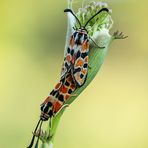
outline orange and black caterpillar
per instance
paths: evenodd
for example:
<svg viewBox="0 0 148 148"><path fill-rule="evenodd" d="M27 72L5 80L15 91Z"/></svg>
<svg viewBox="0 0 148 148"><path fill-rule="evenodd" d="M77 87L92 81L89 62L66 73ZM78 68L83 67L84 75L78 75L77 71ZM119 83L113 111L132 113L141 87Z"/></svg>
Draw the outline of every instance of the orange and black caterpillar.
<svg viewBox="0 0 148 148"><path fill-rule="evenodd" d="M89 39L90 39L96 44L88 35L88 31L87 31L86 27L91 20L96 16L103 11L109 12L110 11L106 8L102 8L101 10L94 15L86 22L84 26L83 27L80 21L71 9L65 9L64 12L70 12L76 19L80 26L80 28L75 31L72 35L70 39L69 48L68 46L67 51L66 53L64 62L62 70L62 76L63 76L69 71L71 71L72 76L74 81L77 86L77 87L81 87L85 82L87 77L88 69L88 62L89 44L90 46ZM103 48L105 47L100 47L97 45L99 48Z"/></svg>
<svg viewBox="0 0 148 148"><path fill-rule="evenodd" d="M49 95L41 105L41 113L40 118L44 121L48 120L50 118L56 114L62 107L63 105L68 99L75 90L76 88L76 86L73 80L71 73L67 73L65 77L63 77L60 81L55 87Z"/></svg>
<svg viewBox="0 0 148 148"><path fill-rule="evenodd" d="M77 88L82 86L85 82L87 77L88 69L88 64L89 42L88 32L86 28L86 27L91 20L96 16L103 11L109 12L110 11L106 8L102 8L101 10L94 15L88 20L84 26L82 26L79 20L76 15L75 15L71 9L65 9L64 12L69 12L75 17L78 22L80 26L80 28L75 31L72 35L70 39L69 46L67 49L64 59L64 62L62 67L62 71L61 78L59 82L41 105L41 113L40 118L36 127L34 131L32 139L30 145L26 148L32 148L34 142L35 136L35 134L39 126L39 132L40 132L42 124L43 121L47 121L48 119L53 117L62 107L65 102L69 99L71 95ZM36 147L37 147L39 139L40 133L39 133L35 148ZM105 48L103 47L98 47L101 48Z"/></svg>

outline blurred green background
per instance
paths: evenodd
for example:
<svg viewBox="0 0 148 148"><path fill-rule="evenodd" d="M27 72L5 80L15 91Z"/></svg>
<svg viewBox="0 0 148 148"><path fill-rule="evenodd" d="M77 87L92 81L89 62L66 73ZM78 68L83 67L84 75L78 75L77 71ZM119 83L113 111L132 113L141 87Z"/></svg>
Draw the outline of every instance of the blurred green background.
<svg viewBox="0 0 148 148"><path fill-rule="evenodd" d="M125 40L114 41L111 46L105 62L96 78L66 111L63 116L59 127L57 133L55 141L55 148L144 148L148 148L148 43L147 39L148 27L148 8L147 10L148 1L124 0L108 0L109 5L113 11L112 17L114 21L114 25L111 32L118 30L122 31L130 37ZM63 54L67 22L67 18L63 11L67 5L66 0L61 1L57 0L53 1L49 0L40 1L36 0L0 0L0 118L0 148L25 148L29 143L32 135L31 134L37 122L40 112L39 105L59 79L60 68L63 60ZM76 0L75 6L81 4ZM48 125L46 121L45 127Z"/></svg>

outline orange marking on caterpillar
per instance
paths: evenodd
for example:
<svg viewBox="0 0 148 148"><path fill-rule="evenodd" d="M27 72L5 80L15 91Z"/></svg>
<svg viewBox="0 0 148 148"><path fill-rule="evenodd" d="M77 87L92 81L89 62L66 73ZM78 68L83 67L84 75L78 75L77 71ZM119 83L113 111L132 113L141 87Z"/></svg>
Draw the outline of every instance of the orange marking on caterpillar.
<svg viewBox="0 0 148 148"><path fill-rule="evenodd" d="M50 100L50 96L48 96L44 101L42 104L48 103Z"/></svg>
<svg viewBox="0 0 148 148"><path fill-rule="evenodd" d="M65 101L69 99L70 95L66 95L65 97Z"/></svg>
<svg viewBox="0 0 148 148"><path fill-rule="evenodd" d="M45 104L49 102L54 103L55 99L55 97L51 95L49 95L44 101L41 105Z"/></svg>
<svg viewBox="0 0 148 148"><path fill-rule="evenodd" d="M84 59L84 62L87 63L88 63L88 57L87 55Z"/></svg>
<svg viewBox="0 0 148 148"><path fill-rule="evenodd" d="M68 92L68 88L63 85L60 89L60 91L64 94Z"/></svg>
<svg viewBox="0 0 148 148"><path fill-rule="evenodd" d="M82 50L83 52L87 50L88 50L89 46L89 45L88 41L85 41L82 45Z"/></svg>
<svg viewBox="0 0 148 148"><path fill-rule="evenodd" d="M75 44L74 38L72 37L71 37L70 41L70 45L72 48Z"/></svg>
<svg viewBox="0 0 148 148"><path fill-rule="evenodd" d="M58 112L62 106L64 104L62 104L58 101L56 101L53 106L53 109L52 109L54 113Z"/></svg>
<svg viewBox="0 0 148 148"><path fill-rule="evenodd" d="M78 66L82 67L84 63L85 62L81 59L78 59L75 66L78 67Z"/></svg>
<svg viewBox="0 0 148 148"><path fill-rule="evenodd" d="M76 87L76 85L75 84L71 84L70 88L71 86L71 89L75 89Z"/></svg>
<svg viewBox="0 0 148 148"><path fill-rule="evenodd" d="M71 57L72 56L68 55L67 54L66 59L69 63L71 61Z"/></svg>
<svg viewBox="0 0 148 148"><path fill-rule="evenodd" d="M58 83L55 87L55 89L59 89L61 87L61 83Z"/></svg>
<svg viewBox="0 0 148 148"><path fill-rule="evenodd" d="M87 71L86 69L83 69L82 72L84 75L88 72Z"/></svg>
<svg viewBox="0 0 148 148"><path fill-rule="evenodd" d="M67 79L67 80L70 84L73 80L72 76L69 76Z"/></svg>
<svg viewBox="0 0 148 148"><path fill-rule="evenodd" d="M75 58L76 57L72 56L72 64L76 63L75 62Z"/></svg>

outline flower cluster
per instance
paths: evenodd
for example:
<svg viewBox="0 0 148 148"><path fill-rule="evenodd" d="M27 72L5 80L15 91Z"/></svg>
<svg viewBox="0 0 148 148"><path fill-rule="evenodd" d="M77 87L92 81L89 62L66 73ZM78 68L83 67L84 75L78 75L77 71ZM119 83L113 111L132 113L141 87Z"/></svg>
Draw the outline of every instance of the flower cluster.
<svg viewBox="0 0 148 148"><path fill-rule="evenodd" d="M110 15L112 12L112 10L108 8L108 4L104 2L94 2L94 1L88 4L84 7L83 8L79 8L76 14L83 26L87 21L87 20L97 13L97 12L103 8L107 8L109 9L109 13L106 12L102 12L89 22L89 23L86 28L88 31L89 36L93 37L96 32L102 30L102 29L106 29L109 30L112 26L113 22L111 17ZM79 25L78 27L79 24L75 23L75 25L78 29Z"/></svg>

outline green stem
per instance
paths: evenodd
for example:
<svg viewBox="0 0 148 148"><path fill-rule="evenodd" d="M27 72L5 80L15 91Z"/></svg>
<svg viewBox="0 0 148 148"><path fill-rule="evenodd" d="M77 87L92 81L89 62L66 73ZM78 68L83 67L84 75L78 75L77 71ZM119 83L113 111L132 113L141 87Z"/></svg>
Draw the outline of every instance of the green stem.
<svg viewBox="0 0 148 148"><path fill-rule="evenodd" d="M41 148L53 148L53 143L51 142L49 143L42 143Z"/></svg>

